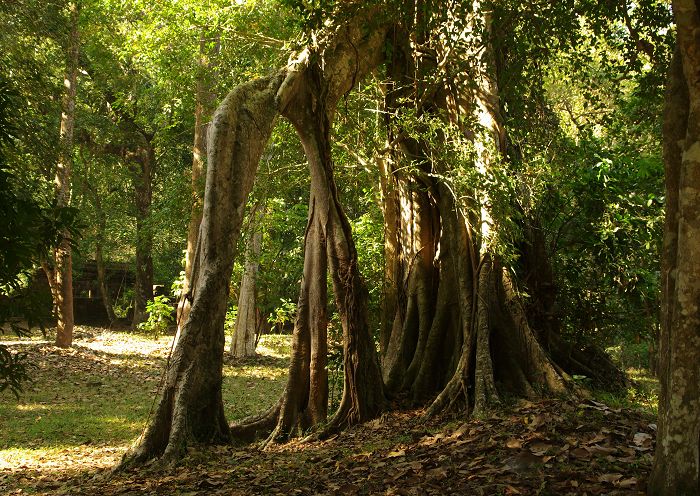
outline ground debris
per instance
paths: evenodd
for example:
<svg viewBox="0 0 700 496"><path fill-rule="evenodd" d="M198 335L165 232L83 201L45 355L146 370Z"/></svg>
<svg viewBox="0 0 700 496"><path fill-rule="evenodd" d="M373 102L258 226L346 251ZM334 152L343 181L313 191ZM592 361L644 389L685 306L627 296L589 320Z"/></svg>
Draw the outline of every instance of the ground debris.
<svg viewBox="0 0 700 496"><path fill-rule="evenodd" d="M655 432L648 419L635 411L609 409L604 417L588 415L586 404L564 401L543 401L498 412L490 417L466 422L445 416L426 423L421 421L422 410L387 414L381 420L351 429L330 441L305 443L294 441L262 451L255 446L243 447L194 448L180 466L167 472L144 470L122 473L106 478L95 477L96 471L85 470L69 477L18 470L13 472L14 487L7 486L8 474L0 477L0 487L10 491L23 487L39 494L100 494L104 496L134 494L242 495L247 494L353 495L374 494L397 495L430 494L534 494L546 492L553 494L644 494L644 483L651 466L651 453Z"/></svg>

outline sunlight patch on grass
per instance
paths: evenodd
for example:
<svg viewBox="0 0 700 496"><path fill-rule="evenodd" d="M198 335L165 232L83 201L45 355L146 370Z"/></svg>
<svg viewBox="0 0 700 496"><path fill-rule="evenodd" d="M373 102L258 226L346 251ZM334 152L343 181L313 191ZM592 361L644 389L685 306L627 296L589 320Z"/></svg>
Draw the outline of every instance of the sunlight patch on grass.
<svg viewBox="0 0 700 496"><path fill-rule="evenodd" d="M57 348L40 335L19 339L7 335L14 342L13 349L26 352L37 367L32 372L33 382L27 385L19 402L9 395L0 395L0 470L33 470L47 472L113 466L143 430L170 350L172 336L153 337L129 332L117 332L81 327L71 349ZM265 335L261 339L257 357L237 362L228 359L224 369L223 396L229 420L236 420L262 411L277 402L286 384L291 335Z"/></svg>
<svg viewBox="0 0 700 496"><path fill-rule="evenodd" d="M286 381L291 344L291 335L263 335L257 348L258 357L224 365L223 395L225 410L228 418L234 422L248 416L260 413L274 404L283 392Z"/></svg>
<svg viewBox="0 0 700 496"><path fill-rule="evenodd" d="M32 403L30 404L18 404L16 407L17 410L23 412L33 412L46 411L50 409L49 405L36 403Z"/></svg>
<svg viewBox="0 0 700 496"><path fill-rule="evenodd" d="M73 470L87 468L98 468L114 466L128 447L128 443L117 446L57 446L37 448L16 448L0 450L0 471L10 471L18 469L32 469L44 471L53 471L64 472L68 466Z"/></svg>
<svg viewBox="0 0 700 496"><path fill-rule="evenodd" d="M291 340L292 336L289 334L269 334L261 336L257 349L257 353L260 354L277 358L289 358L291 351Z"/></svg>

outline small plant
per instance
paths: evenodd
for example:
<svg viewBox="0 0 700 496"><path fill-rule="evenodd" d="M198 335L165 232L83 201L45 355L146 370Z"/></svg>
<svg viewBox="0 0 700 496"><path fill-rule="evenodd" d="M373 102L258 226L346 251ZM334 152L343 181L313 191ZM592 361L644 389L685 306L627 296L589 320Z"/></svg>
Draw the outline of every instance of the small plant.
<svg viewBox="0 0 700 496"><path fill-rule="evenodd" d="M292 322L296 314L296 304L289 300L282 298L280 306L274 309L274 311L268 316L267 321L279 330L278 332L282 333L284 329L284 325L288 322Z"/></svg>
<svg viewBox="0 0 700 496"><path fill-rule="evenodd" d="M238 316L238 307L235 305L231 305L228 309L226 313L224 327L227 332L232 332L235 326L236 321Z"/></svg>
<svg viewBox="0 0 700 496"><path fill-rule="evenodd" d="M133 306L134 293L132 289L126 289L120 293L116 299L113 304L113 309L116 317L122 319L127 318L130 310Z"/></svg>
<svg viewBox="0 0 700 496"><path fill-rule="evenodd" d="M162 295L155 297L146 304L146 310L149 316L147 320L138 325L139 329L155 336L165 333L169 325L174 322L173 315L173 308L169 297Z"/></svg>
<svg viewBox="0 0 700 496"><path fill-rule="evenodd" d="M12 353L6 346L0 346L0 393L8 388L18 400L22 389L22 383L31 381L28 371L31 365L27 363L27 353Z"/></svg>
<svg viewBox="0 0 700 496"><path fill-rule="evenodd" d="M181 298L185 284L186 274L184 270L179 272L179 276L172 282L171 287L171 292L177 300Z"/></svg>

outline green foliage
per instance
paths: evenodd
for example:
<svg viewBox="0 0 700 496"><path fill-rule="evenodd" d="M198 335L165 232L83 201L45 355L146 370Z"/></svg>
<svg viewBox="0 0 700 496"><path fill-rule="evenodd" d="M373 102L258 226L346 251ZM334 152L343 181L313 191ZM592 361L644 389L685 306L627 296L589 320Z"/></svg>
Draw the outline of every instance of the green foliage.
<svg viewBox="0 0 700 496"><path fill-rule="evenodd" d="M27 353L13 353L5 346L0 346L0 392L8 390L14 394L18 400L23 389L23 384L31 380L29 372L31 365L27 360Z"/></svg>
<svg viewBox="0 0 700 496"><path fill-rule="evenodd" d="M0 327L8 327L19 335L25 334L32 326L44 326L51 317L50 308L45 306L40 294L28 289L32 275L41 261L47 259L52 248L57 245L62 232L69 231L74 239L78 236L75 220L76 210L72 208L59 208L54 204L44 203L32 195L32 191L7 164L6 156L15 152L13 134L17 131L9 119L12 107L17 104L17 95L4 78L0 78L0 210L3 214L0 223ZM24 354L13 354L4 346L0 344L0 391L9 390L18 398L24 381L29 380L28 365Z"/></svg>
<svg viewBox="0 0 700 496"><path fill-rule="evenodd" d="M235 305L231 305L227 310L225 317L224 328L226 334L232 334L235 328L235 326L238 316L238 307Z"/></svg>
<svg viewBox="0 0 700 496"><path fill-rule="evenodd" d="M164 334L170 325L174 324L174 309L171 301L169 297L164 295L154 296L154 299L147 302L146 306L146 310L148 314L148 319L144 322L138 324L138 328L154 336Z"/></svg>
<svg viewBox="0 0 700 496"><path fill-rule="evenodd" d="M280 332L284 331L285 325L293 322L296 316L296 303L286 299L282 298L278 307L274 309L272 313L268 316L267 321L271 324Z"/></svg>
<svg viewBox="0 0 700 496"><path fill-rule="evenodd" d="M134 296L134 292L132 288L127 288L120 293L117 297L113 303L113 309L117 318L124 319L128 317L129 312L133 306Z"/></svg>

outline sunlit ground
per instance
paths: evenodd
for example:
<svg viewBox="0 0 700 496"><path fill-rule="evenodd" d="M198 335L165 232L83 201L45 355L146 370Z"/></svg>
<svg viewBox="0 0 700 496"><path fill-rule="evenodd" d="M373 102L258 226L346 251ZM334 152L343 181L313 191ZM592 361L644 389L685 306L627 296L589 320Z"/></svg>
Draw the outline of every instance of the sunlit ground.
<svg viewBox="0 0 700 496"><path fill-rule="evenodd" d="M80 327L76 333L75 347L67 350L57 348L40 336L19 340L13 336L0 336L0 342L11 343L12 350L27 352L36 369L31 373L34 378L19 401L6 392L0 396L0 495L14 488L42 487L44 491L58 491L75 483L72 477L115 465L128 447L142 431L152 408L173 339L167 335L154 340L151 336ZM233 421L263 411L275 402L284 389L290 350L290 335L263 336L257 349L259 356L252 359L234 360L227 356L224 368L224 400L228 418ZM642 347L610 350L634 381L634 385L623 395L595 394L612 407L632 407L656 414L659 382L647 372Z"/></svg>
<svg viewBox="0 0 700 496"><path fill-rule="evenodd" d="M596 394L600 399L611 406L618 407L634 408L654 416L658 414L659 380L648 370L649 360L646 343L627 343L614 346L606 349L618 365L624 369L633 383L627 390L625 395L614 395L603 393Z"/></svg>
<svg viewBox="0 0 700 496"><path fill-rule="evenodd" d="M3 474L36 470L42 473L113 466L142 431L152 407L171 346L172 336L164 336L154 339L149 336L84 327L78 327L73 349L65 350L56 347L40 335L19 339L14 336L0 336L0 343L9 344L12 350L27 352L35 368L32 372L33 382L27 385L19 401L6 391L0 394L0 492L3 493ZM287 371L290 343L290 335L263 336L257 350L259 357L236 362L227 357L224 369L224 399L228 416L232 421L257 413L273 404L282 392Z"/></svg>

